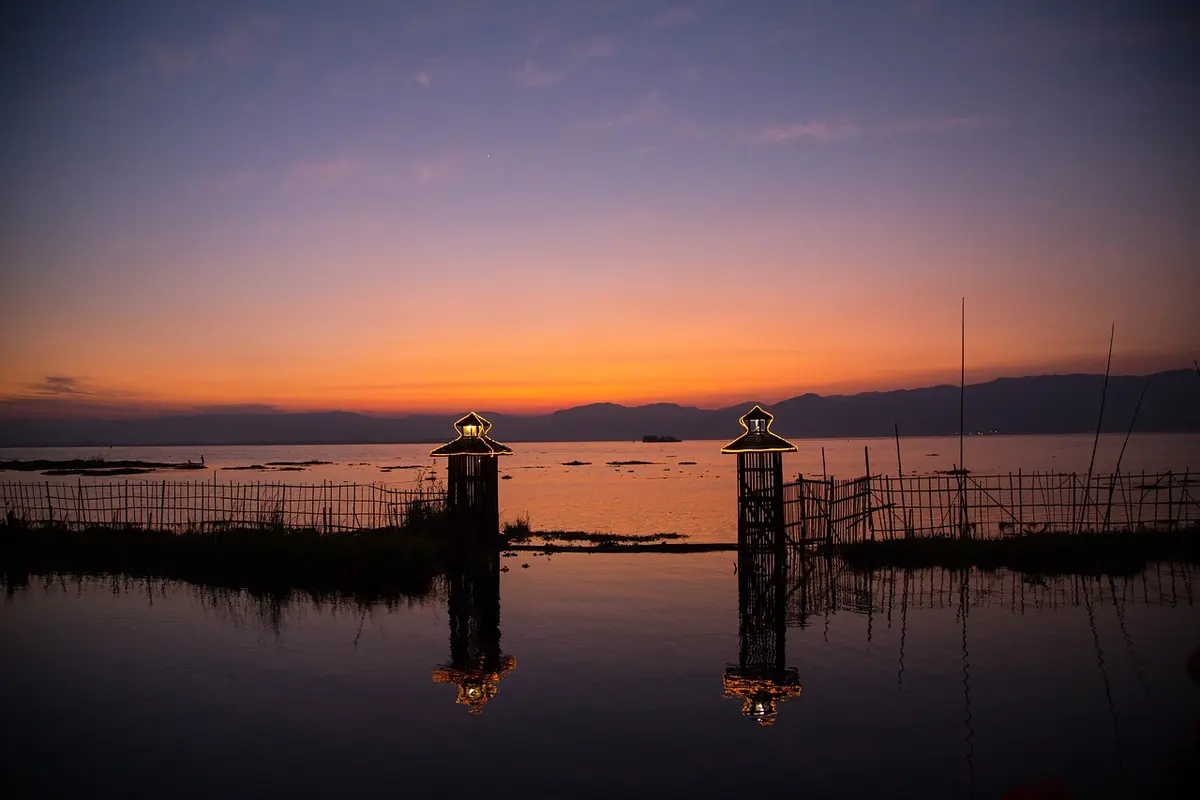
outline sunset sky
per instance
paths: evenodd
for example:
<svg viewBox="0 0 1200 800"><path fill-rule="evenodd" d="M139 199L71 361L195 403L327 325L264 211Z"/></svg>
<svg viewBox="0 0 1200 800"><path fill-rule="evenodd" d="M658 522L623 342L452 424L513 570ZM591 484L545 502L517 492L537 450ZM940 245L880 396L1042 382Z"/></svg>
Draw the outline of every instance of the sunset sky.
<svg viewBox="0 0 1200 800"><path fill-rule="evenodd" d="M734 2L730 1L129 3L115 2L9 3L1 13L4 179L0 185L0 406L65 403L83 411L263 404L289 409L537 411L596 401L706 405L958 381L960 298L966 296L968 379L1062 371L1103 371L1110 324L1116 323L1115 372L1189 367L1200 351L1200 86L1194 78L1200 19L1192 3L1012 2Z"/></svg>

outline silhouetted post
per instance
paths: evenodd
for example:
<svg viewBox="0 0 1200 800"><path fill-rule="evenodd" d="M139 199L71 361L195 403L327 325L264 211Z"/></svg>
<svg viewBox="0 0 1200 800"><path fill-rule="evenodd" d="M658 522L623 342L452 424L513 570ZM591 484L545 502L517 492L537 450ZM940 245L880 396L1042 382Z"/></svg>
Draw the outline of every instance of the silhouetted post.
<svg viewBox="0 0 1200 800"><path fill-rule="evenodd" d="M481 545L468 547L457 554L454 563L447 572L451 663L437 667L432 674L433 682L454 684L457 688L456 704L465 705L472 715L482 714L484 705L496 695L499 682L510 674L516 665L515 657L503 655L500 648L500 566L498 548Z"/></svg>
<svg viewBox="0 0 1200 800"><path fill-rule="evenodd" d="M457 421L454 426L459 435L455 440L432 450L431 456L448 458L446 510L453 527L473 535L493 538L499 535L498 473L497 456L512 454L511 449L487 436L492 424L472 411Z"/></svg>
<svg viewBox="0 0 1200 800"><path fill-rule="evenodd" d="M737 454L738 510L739 651L739 664L727 667L724 676L724 697L743 699L743 713L757 720L761 726L775 722L778 701L799 695L801 690L797 671L786 667L786 619L788 555L783 487L782 453L795 451L797 447L769 430L774 417L757 405L739 419L744 431L740 437L722 448L722 452Z"/></svg>
<svg viewBox="0 0 1200 800"><path fill-rule="evenodd" d="M738 512L738 530L739 544L762 537L773 538L776 531L782 546L784 523L782 452L796 452L796 446L769 430L774 419L772 415L757 405L738 420L745 431L740 437L723 447L721 453L737 454Z"/></svg>

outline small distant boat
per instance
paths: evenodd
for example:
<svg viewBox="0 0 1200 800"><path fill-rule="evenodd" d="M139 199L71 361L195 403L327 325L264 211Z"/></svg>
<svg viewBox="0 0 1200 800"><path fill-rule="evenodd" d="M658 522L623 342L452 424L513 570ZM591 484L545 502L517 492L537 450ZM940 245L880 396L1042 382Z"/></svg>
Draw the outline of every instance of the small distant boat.
<svg viewBox="0 0 1200 800"><path fill-rule="evenodd" d="M678 438L672 436L648 435L644 435L642 439L642 443L677 443L682 441Z"/></svg>

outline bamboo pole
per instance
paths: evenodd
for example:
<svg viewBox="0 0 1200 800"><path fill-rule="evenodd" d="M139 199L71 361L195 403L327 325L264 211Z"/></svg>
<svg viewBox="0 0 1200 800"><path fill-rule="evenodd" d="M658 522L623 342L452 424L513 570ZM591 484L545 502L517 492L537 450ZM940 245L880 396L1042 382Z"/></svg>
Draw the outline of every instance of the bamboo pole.
<svg viewBox="0 0 1200 800"><path fill-rule="evenodd" d="M1110 330L1110 340L1099 413L1089 465L1087 483L1083 505L1077 527L1081 528L1083 523L1083 515L1086 514L1090 499L1090 486L1102 423L1109 377L1111 366L1113 347L1115 336L1115 322Z"/></svg>

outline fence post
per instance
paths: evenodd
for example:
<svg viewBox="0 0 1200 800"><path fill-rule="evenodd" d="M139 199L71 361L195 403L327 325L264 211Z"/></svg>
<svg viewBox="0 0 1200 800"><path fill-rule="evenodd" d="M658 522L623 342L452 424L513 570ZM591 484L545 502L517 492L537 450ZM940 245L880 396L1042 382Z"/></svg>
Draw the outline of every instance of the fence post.
<svg viewBox="0 0 1200 800"><path fill-rule="evenodd" d="M1167 528L1171 530L1174 526L1173 505L1173 475L1171 471L1167 471Z"/></svg>
<svg viewBox="0 0 1200 800"><path fill-rule="evenodd" d="M866 513L868 529L870 534L871 541L875 542L875 532L873 520L872 487L869 460L869 446L864 446L864 453L866 474L865 478L866 498Z"/></svg>

